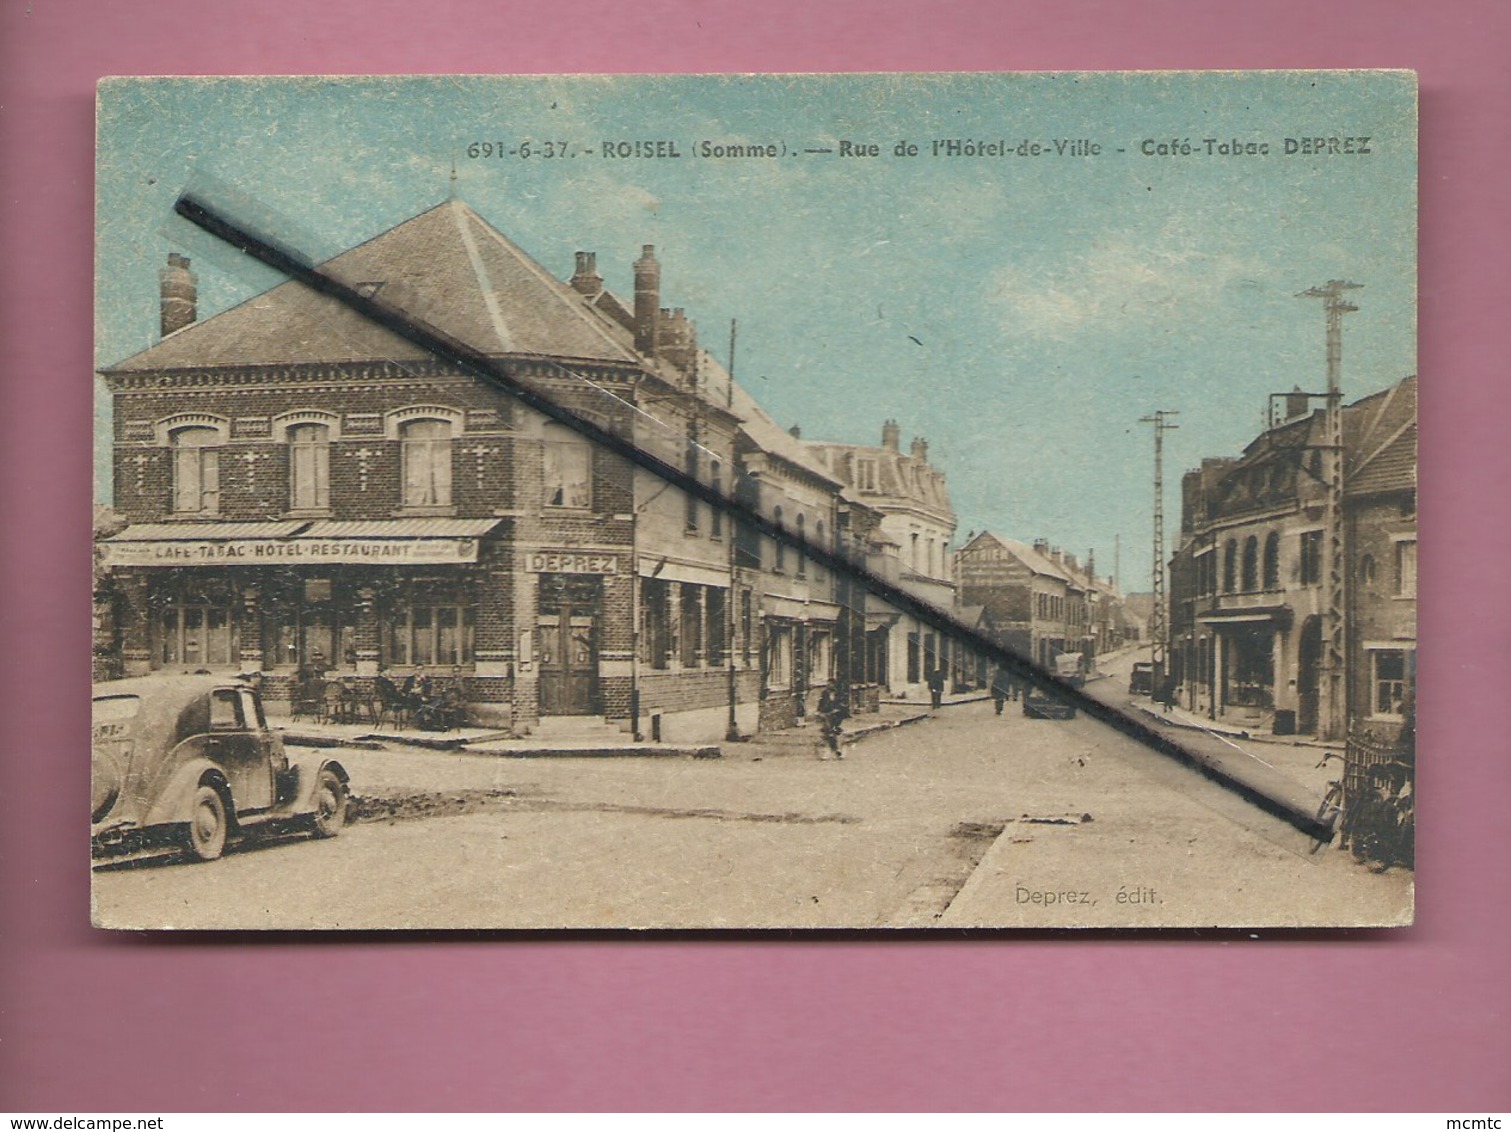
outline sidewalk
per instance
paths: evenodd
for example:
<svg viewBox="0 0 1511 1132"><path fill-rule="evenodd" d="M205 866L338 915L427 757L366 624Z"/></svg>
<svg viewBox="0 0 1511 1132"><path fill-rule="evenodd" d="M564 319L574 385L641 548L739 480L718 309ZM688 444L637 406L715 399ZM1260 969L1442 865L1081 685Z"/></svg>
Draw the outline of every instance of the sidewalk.
<svg viewBox="0 0 1511 1132"><path fill-rule="evenodd" d="M379 749L395 746L501 757L720 757L720 746L713 744L681 744L636 742L626 734L623 739L517 738L502 730L471 727L438 732L398 727L377 729L369 725L304 721L274 721L273 725L287 744L298 746Z"/></svg>

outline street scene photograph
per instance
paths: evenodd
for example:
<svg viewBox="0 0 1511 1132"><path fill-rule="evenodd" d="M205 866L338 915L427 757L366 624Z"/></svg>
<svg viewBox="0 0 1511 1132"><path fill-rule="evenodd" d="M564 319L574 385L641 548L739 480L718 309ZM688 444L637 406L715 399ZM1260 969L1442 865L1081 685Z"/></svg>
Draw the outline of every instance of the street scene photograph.
<svg viewBox="0 0 1511 1132"><path fill-rule="evenodd" d="M92 923L115 929L978 929L1407 926L1413 921L1417 591L1416 80L1408 71L905 75L109 79L98 87L93 584Z"/></svg>

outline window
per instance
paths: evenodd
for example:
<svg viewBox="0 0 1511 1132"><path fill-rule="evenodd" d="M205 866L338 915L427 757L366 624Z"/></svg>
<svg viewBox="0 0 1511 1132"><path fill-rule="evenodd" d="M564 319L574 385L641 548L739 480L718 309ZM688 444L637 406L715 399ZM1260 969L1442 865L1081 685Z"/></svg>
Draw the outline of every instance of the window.
<svg viewBox="0 0 1511 1132"><path fill-rule="evenodd" d="M815 535L814 540L816 545L824 549L828 549L825 539L825 526L823 520L819 518L815 525ZM823 577L823 570L815 564L815 576L821 580Z"/></svg>
<svg viewBox="0 0 1511 1132"><path fill-rule="evenodd" d="M1242 588L1244 592L1254 592L1258 587L1258 542L1257 537L1251 535L1245 540L1243 552L1242 567Z"/></svg>
<svg viewBox="0 0 1511 1132"><path fill-rule="evenodd" d="M832 649L831 635L827 632L815 630L809 637L808 676L810 685L818 685L827 684L830 680Z"/></svg>
<svg viewBox="0 0 1511 1132"><path fill-rule="evenodd" d="M907 683L916 684L921 681L921 667L920 634L916 632L911 632L907 634L906 654Z"/></svg>
<svg viewBox="0 0 1511 1132"><path fill-rule="evenodd" d="M170 442L173 448L173 510L179 513L213 513L219 510L219 484L218 449L221 434L216 429L207 427L185 427L170 433Z"/></svg>
<svg viewBox="0 0 1511 1132"><path fill-rule="evenodd" d="M873 492L877 491L876 463L875 459L858 459L856 466L856 476L858 489L863 492Z"/></svg>
<svg viewBox="0 0 1511 1132"><path fill-rule="evenodd" d="M710 587L705 590L705 639L707 643L707 663L711 666L722 665L725 661L724 653L727 647L726 617L727 611L726 590Z"/></svg>
<svg viewBox="0 0 1511 1132"><path fill-rule="evenodd" d="M1406 650L1380 649L1371 651L1371 711L1373 715L1400 719L1408 680Z"/></svg>
<svg viewBox="0 0 1511 1132"><path fill-rule="evenodd" d="M470 606L416 602L396 608L391 613L388 626L388 663L401 666L452 665L471 663L473 656L473 612Z"/></svg>
<svg viewBox="0 0 1511 1132"><path fill-rule="evenodd" d="M1358 567L1358 573L1360 582L1366 585L1373 585L1377 578L1377 563L1372 555L1366 554L1361 557Z"/></svg>
<svg viewBox="0 0 1511 1132"><path fill-rule="evenodd" d="M796 533L799 545L797 552L796 576L800 577L806 577L807 557L804 548L806 544L806 516L800 512L796 518Z"/></svg>
<svg viewBox="0 0 1511 1132"><path fill-rule="evenodd" d="M242 714L242 706L236 689L216 689L211 695L209 727L213 731L243 730L245 726Z"/></svg>
<svg viewBox="0 0 1511 1132"><path fill-rule="evenodd" d="M1400 596L1414 597L1416 589L1417 561L1417 541L1398 541L1395 546L1395 593Z"/></svg>
<svg viewBox="0 0 1511 1132"><path fill-rule="evenodd" d="M696 481L699 477L699 453L696 423L689 423L687 430L685 449L684 470L689 478ZM686 529L690 532L697 530L699 523L699 502L693 494L686 494Z"/></svg>
<svg viewBox="0 0 1511 1132"><path fill-rule="evenodd" d="M920 549L920 538L919 534L915 532L910 535L910 564L911 570L915 573L920 573L920 561L919 557Z"/></svg>
<svg viewBox="0 0 1511 1132"><path fill-rule="evenodd" d="M793 643L793 629L788 625L770 623L767 636L767 687L772 688L785 688L790 686L792 677Z"/></svg>
<svg viewBox="0 0 1511 1132"><path fill-rule="evenodd" d="M1263 588L1267 590L1279 589L1279 550L1280 542L1278 533L1272 531L1267 536L1264 548L1263 573Z"/></svg>
<svg viewBox="0 0 1511 1132"><path fill-rule="evenodd" d="M680 661L683 668L697 667L701 663L703 618L702 587L684 582L680 588Z"/></svg>
<svg viewBox="0 0 1511 1132"><path fill-rule="evenodd" d="M643 658L653 669L665 669L669 667L671 638L670 582L658 579L646 579L643 584L644 596Z"/></svg>
<svg viewBox="0 0 1511 1132"><path fill-rule="evenodd" d="M403 504L409 507L441 507L451 505L451 424L445 420L420 419L407 422L400 426L403 473Z"/></svg>
<svg viewBox="0 0 1511 1132"><path fill-rule="evenodd" d="M326 425L307 423L292 426L288 430L290 477L290 507L294 510L324 510L329 508L329 429Z"/></svg>
<svg viewBox="0 0 1511 1132"><path fill-rule="evenodd" d="M1229 539L1225 545L1223 563L1223 593L1229 593L1235 592L1237 567L1237 541Z"/></svg>
<svg viewBox="0 0 1511 1132"><path fill-rule="evenodd" d="M192 668L232 664L235 657L230 607L203 604L169 606L161 613L159 658L162 665Z"/></svg>
<svg viewBox="0 0 1511 1132"><path fill-rule="evenodd" d="M1302 532L1300 544L1300 582L1304 585L1319 584L1322 579L1322 557L1324 533L1321 530Z"/></svg>
<svg viewBox="0 0 1511 1132"><path fill-rule="evenodd" d="M751 665L752 651L754 643L753 598L751 590L743 590L740 597L741 643L741 650L743 663L747 668Z"/></svg>
<svg viewBox="0 0 1511 1132"><path fill-rule="evenodd" d="M722 498L723 494L722 473L722 466L720 461L712 460L710 464L710 479L712 490ZM716 506L711 509L710 522L710 537L717 539L723 536L723 513L722 508Z"/></svg>
<svg viewBox="0 0 1511 1132"><path fill-rule="evenodd" d="M786 548L784 541L779 538L774 541L774 561L773 568L774 572L780 573L785 570ZM779 505L774 508L774 521L778 531L786 531L783 522L783 508Z"/></svg>
<svg viewBox="0 0 1511 1132"><path fill-rule="evenodd" d="M547 439L543 446L544 478L544 503L546 507L572 509L588 509L591 505L591 447L584 439Z"/></svg>

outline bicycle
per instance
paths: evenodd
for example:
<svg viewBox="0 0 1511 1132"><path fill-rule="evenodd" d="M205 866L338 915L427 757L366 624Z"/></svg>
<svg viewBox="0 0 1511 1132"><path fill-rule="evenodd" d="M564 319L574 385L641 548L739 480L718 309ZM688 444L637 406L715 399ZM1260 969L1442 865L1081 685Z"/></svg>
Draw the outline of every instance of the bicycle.
<svg viewBox="0 0 1511 1132"><path fill-rule="evenodd" d="M1315 837L1310 852L1314 854L1324 845L1333 841L1345 816L1344 799L1344 781L1342 777L1337 780L1331 781L1315 815L1317 823L1326 827L1327 838ZM1325 753L1315 769L1322 769L1331 758L1346 763L1342 754L1332 751Z"/></svg>

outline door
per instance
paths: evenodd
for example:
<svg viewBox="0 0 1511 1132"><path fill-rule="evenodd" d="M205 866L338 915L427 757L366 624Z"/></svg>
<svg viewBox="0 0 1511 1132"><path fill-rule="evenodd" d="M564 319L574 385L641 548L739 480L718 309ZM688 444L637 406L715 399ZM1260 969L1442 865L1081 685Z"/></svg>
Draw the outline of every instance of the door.
<svg viewBox="0 0 1511 1132"><path fill-rule="evenodd" d="M1312 615L1304 621L1298 648L1298 708L1297 731L1306 734L1316 733L1319 709L1319 676L1322 648L1321 619Z"/></svg>
<svg viewBox="0 0 1511 1132"><path fill-rule="evenodd" d="M541 575L540 611L537 623L540 711L542 715L598 715L601 710L598 702L596 636L602 580L595 576Z"/></svg>
<svg viewBox="0 0 1511 1132"><path fill-rule="evenodd" d="M211 694L208 733L202 737L202 748L207 758L222 770L230 786L234 806L237 812L268 808L273 802L272 770L264 740L264 733L256 716L257 707L249 692L237 688L217 688Z"/></svg>

